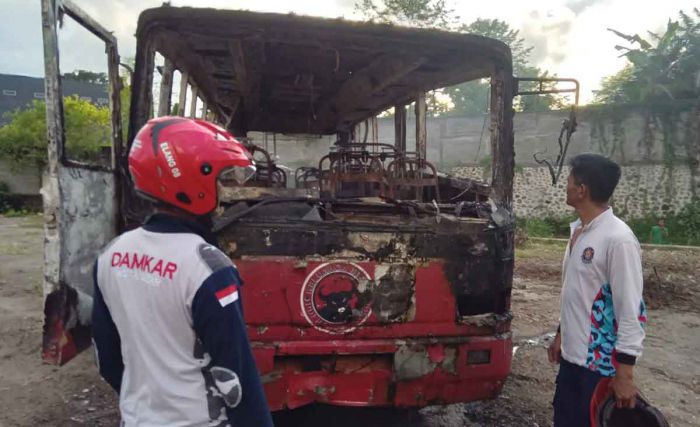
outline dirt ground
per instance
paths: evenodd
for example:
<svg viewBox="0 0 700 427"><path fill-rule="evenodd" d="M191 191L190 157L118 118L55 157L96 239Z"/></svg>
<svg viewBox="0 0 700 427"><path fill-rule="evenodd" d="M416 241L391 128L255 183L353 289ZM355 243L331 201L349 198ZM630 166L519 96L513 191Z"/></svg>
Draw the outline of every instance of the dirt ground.
<svg viewBox="0 0 700 427"><path fill-rule="evenodd" d="M92 352L85 352L62 369L42 364L39 357L42 321L41 285L42 277L42 217L8 218L0 216L0 426L112 426L118 423L116 396L98 377ZM516 344L512 373L501 396L495 401L427 408L419 411L375 410L314 406L276 415L276 426L373 426L453 427L460 426L546 426L551 424L551 402L556 368L547 362L545 349L557 324L560 268L562 245L530 243L516 253L516 273L512 298L514 336ZM637 382L646 396L664 412L673 426L700 426L700 269L700 252L650 250L644 253L645 291L650 309L645 352L636 369Z"/></svg>

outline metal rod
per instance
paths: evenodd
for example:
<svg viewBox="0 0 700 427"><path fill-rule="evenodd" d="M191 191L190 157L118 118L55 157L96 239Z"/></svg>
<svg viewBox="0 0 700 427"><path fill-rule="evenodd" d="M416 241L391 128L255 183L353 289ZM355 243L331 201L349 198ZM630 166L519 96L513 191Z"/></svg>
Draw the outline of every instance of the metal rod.
<svg viewBox="0 0 700 427"><path fill-rule="evenodd" d="M535 91L522 91L518 90L514 95L536 95L543 94L566 93L575 93L575 106L578 106L580 95L580 84L577 79L569 78L552 78L546 77L542 78L530 77L524 77L522 78L515 78L516 86L517 88L517 83L522 82L538 82L539 86L539 90ZM543 89L543 85L545 82L564 83L573 83L576 88L558 89Z"/></svg>
<svg viewBox="0 0 700 427"><path fill-rule="evenodd" d="M193 119L196 118L196 112L198 97L198 90L196 86L192 85L189 87L191 87L192 97L190 101L190 110L189 117Z"/></svg>
<svg viewBox="0 0 700 427"><path fill-rule="evenodd" d="M165 59L160 87L158 114L159 117L170 115L171 99L173 80L174 67L172 62L167 57Z"/></svg>
<svg viewBox="0 0 700 427"><path fill-rule="evenodd" d="M111 44L116 45L117 41L112 33L92 18L79 7L71 0L62 0L61 7L64 12L86 29L91 32L104 41Z"/></svg>
<svg viewBox="0 0 700 427"><path fill-rule="evenodd" d="M422 92L416 95L415 107L416 125L416 150L420 159L425 160L427 159L427 134L426 117L427 113L426 98L426 94Z"/></svg>
<svg viewBox="0 0 700 427"><path fill-rule="evenodd" d="M184 116L185 107L187 96L187 90L189 75L185 72L181 72L180 91L179 95L178 112L178 116Z"/></svg>

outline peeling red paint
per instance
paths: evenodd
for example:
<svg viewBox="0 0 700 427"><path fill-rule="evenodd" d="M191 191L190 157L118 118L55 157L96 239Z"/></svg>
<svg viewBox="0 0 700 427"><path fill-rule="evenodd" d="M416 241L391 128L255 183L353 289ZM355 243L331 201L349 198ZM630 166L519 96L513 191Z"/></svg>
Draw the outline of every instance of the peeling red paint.
<svg viewBox="0 0 700 427"><path fill-rule="evenodd" d="M269 402L273 410L298 407L315 402L351 406L422 406L496 397L511 368L510 315L487 314L476 316L460 316L456 309L454 290L446 276L444 259L424 259L409 270L413 278L402 277L401 282L413 288L411 293L375 292L379 276L384 278L390 269L387 262L367 261L355 262L355 269L362 269L370 278L365 291L369 297L412 298L408 305L394 299L392 307L405 307L413 313L397 320L391 316L378 316L374 311L361 323L351 328L341 325L342 333L332 333L326 320L320 329L302 311L312 309L309 298L303 299L305 282L327 260L319 257L305 259L302 264L298 259L264 256L250 256L235 260L242 277L255 277L254 286L245 287L242 299L250 337ZM490 350L492 355L490 363L473 366L467 365L467 351ZM371 303L374 310L388 305L365 300L357 308ZM339 267L328 271L346 271ZM394 289L384 285L381 291ZM347 292L346 285L341 285L342 292Z"/></svg>
<svg viewBox="0 0 700 427"><path fill-rule="evenodd" d="M427 352L430 361L438 364L442 363L445 358L445 349L443 345L438 344L432 345L428 347Z"/></svg>
<svg viewBox="0 0 700 427"><path fill-rule="evenodd" d="M404 407L463 402L496 397L500 391L511 366L512 344L510 337L484 338L461 339L468 341L452 345L456 350L456 373L451 373L439 367L429 373L418 378L406 381L397 380L393 372L393 353L399 346L407 344L405 340L369 340L347 341L338 354L328 353L314 366L304 366L304 358L279 356L281 354L319 353L324 348L313 342L298 342L293 345L281 343L276 359L274 371L276 375L273 380L265 381L264 387L272 410L291 409L315 402L348 406L393 406ZM467 366L467 351L489 349L493 356L490 363L476 366ZM442 347L443 356L445 345L429 346L432 350ZM256 348L256 357L259 361L260 354Z"/></svg>

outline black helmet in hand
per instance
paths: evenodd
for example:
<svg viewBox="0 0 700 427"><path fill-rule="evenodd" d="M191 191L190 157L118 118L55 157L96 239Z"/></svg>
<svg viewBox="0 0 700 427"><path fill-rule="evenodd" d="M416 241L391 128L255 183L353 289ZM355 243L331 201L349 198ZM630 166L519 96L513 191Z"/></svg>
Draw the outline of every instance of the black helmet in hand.
<svg viewBox="0 0 700 427"><path fill-rule="evenodd" d="M610 387L610 379L603 379L597 386L591 399L590 410L591 427L669 427L668 422L660 411L649 403L641 394L638 394L636 399L635 408L631 409L627 408L617 408L615 404L615 398Z"/></svg>

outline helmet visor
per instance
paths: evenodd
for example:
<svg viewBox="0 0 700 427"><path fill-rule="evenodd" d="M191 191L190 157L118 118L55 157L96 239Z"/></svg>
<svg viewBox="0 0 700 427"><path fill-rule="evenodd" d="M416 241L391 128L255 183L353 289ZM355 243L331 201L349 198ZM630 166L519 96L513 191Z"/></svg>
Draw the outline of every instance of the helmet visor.
<svg viewBox="0 0 700 427"><path fill-rule="evenodd" d="M256 168L254 164L243 166L233 166L225 169L219 174L218 179L222 185L227 186L243 185L253 177L256 172Z"/></svg>

